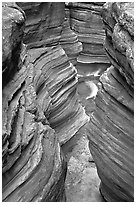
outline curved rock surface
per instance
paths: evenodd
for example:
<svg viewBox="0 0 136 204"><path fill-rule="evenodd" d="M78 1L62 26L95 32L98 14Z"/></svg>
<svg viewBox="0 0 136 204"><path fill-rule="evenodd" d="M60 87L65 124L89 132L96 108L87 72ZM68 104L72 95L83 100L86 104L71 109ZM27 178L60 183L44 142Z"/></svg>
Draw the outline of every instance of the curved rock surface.
<svg viewBox="0 0 136 204"><path fill-rule="evenodd" d="M61 46L56 46L49 48L42 48L32 49L28 51L31 56L31 62L33 63L35 75L34 82L35 86L38 86L36 91L39 97L38 100L50 124L50 125L55 131L60 143L62 144L68 141L78 130L81 127L89 120L78 100L76 91L77 85L77 72L74 66L68 60L68 58L65 53ZM45 105L45 101L48 97L48 102L49 106L47 110L47 102Z"/></svg>
<svg viewBox="0 0 136 204"><path fill-rule="evenodd" d="M102 19L100 15L100 13L102 9L103 2L93 2L89 3L89 2L84 3L80 2L71 2L66 4L66 5L70 10L70 25L72 29L77 35L80 42L82 42L83 46L83 50L80 54L78 58L78 62L83 63L109 63L109 61L107 57L103 48L103 45L105 37L105 32L104 32Z"/></svg>
<svg viewBox="0 0 136 204"><path fill-rule="evenodd" d="M19 58L20 53L23 48L21 44L22 43L23 31L25 23L24 18L25 18L24 13L16 4L8 2L9 3L4 3L3 1L2 6L2 17L3 15L2 24L3 22L2 27L2 73L5 78L3 81L3 86L4 86L11 76L12 72L14 75L14 73L18 67L16 65L15 60L16 62ZM13 59L14 57L14 61Z"/></svg>
<svg viewBox="0 0 136 204"><path fill-rule="evenodd" d="M2 195L3 202L10 202L55 201L65 201L65 190L64 185L66 174L66 163L63 158L55 132L50 126L44 114L48 106L49 97L45 98L44 101L46 108L41 108L39 101L38 95L36 91L38 87L34 84L35 72L30 57L26 51L26 46L22 43L21 38L23 31L22 25L24 25L24 17L18 8L8 4L3 5L3 50L5 51L3 60L3 64L6 64L7 57L11 63L4 69L3 82L4 84L2 92L2 117L3 121L2 124L3 128L2 139L2 185L3 190ZM17 50L18 55L14 59L14 49ZM8 70L9 75L5 76L6 71ZM6 50L8 46L9 50Z"/></svg>
<svg viewBox="0 0 136 204"><path fill-rule="evenodd" d="M2 111L3 126L2 145L3 155L2 159L3 165L3 201L11 202L15 202L65 201L65 190L64 185L66 174L66 163L64 160L59 143L64 143L70 139L88 120L88 118L79 102L76 94L77 82L77 73L75 68L68 58L60 43L63 21L65 25L63 14L64 3L21 3L17 4L22 7L22 10L14 3L8 3L3 5L3 70ZM25 15L26 21L25 34L24 29ZM75 35L73 35L76 43L77 41ZM24 8L25 13L22 11ZM22 44L22 38L24 39Z"/></svg>
<svg viewBox="0 0 136 204"><path fill-rule="evenodd" d="M99 89L96 99L96 106L95 110L91 116L90 124L88 130L88 137L90 141L90 149L96 164L99 176L101 180L100 190L102 194L107 201L134 201L134 85L134 70L133 59L134 55L133 51L134 41L134 35L133 31L134 27L134 4L132 3L117 2L115 3L105 3L102 14L106 32L105 49L113 66L108 68L100 78Z"/></svg>
<svg viewBox="0 0 136 204"><path fill-rule="evenodd" d="M31 12L27 12L30 10L30 3L18 3L25 12L26 14L26 25L24 42L31 37L30 32L31 29L35 30L32 19L34 14L37 23L39 18L44 18L44 21L41 23L45 26L47 24L46 28L47 32L47 37L45 30L41 29L40 31L41 33L42 38L36 37L34 33L35 39L32 44L28 42L28 47L30 51L35 70L36 80L37 85L38 83L38 88L41 93L42 100L44 100L44 91L46 88L50 97L50 107L48 111L46 111L46 116L51 126L55 130L61 144L65 143L67 141L77 132L79 128L83 126L89 119L85 113L77 98L76 87L77 89L77 72L75 68L69 60L73 61L73 59L75 64L75 59L82 48L81 43L78 42L77 37L70 29L68 23L65 18L65 10L64 3L32 3ZM57 29L60 25L60 32L56 35L52 29ZM56 39L55 46L52 42L52 37L51 32L54 36L54 40ZM37 14L32 13L35 11L32 7L36 7ZM40 9L38 11L38 7L43 8L42 13ZM28 24L31 25L29 30ZM44 22L48 19L47 23Z"/></svg>
<svg viewBox="0 0 136 204"><path fill-rule="evenodd" d="M65 11L65 4L62 2L32 2L34 3L28 2L18 2L17 4L25 11L26 17L26 23L24 41L29 47L30 48L48 46L48 47L53 46L60 44L65 51L69 58L71 62L75 65L77 61L77 57L82 50L82 43L78 41L77 36L71 29L69 25L69 23L65 17L66 16Z"/></svg>

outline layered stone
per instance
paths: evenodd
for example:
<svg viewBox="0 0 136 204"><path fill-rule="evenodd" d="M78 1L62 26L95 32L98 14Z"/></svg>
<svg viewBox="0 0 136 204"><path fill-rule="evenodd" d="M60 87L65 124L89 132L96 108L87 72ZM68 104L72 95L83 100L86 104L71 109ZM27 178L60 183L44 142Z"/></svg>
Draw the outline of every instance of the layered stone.
<svg viewBox="0 0 136 204"><path fill-rule="evenodd" d="M90 141L90 149L96 164L99 176L101 180L100 190L105 199L108 201L116 202L121 201L134 201L134 92L133 85L134 81L133 70L133 44L134 42L132 32L133 28L133 3L126 3L119 2L115 3L105 3L102 15L104 20L106 35L105 48L111 62L112 66L108 68L100 78L99 89L95 102L96 102L96 106L95 111L91 114L91 118L88 130L88 137ZM126 20L122 20L122 16L126 16Z"/></svg>
<svg viewBox="0 0 136 204"><path fill-rule="evenodd" d="M65 7L64 3L58 2L18 2L17 4L25 11L26 17L26 23L24 37L24 41L29 47L30 48L45 46L52 46L58 44L61 38L62 26L64 20L65 14Z"/></svg>
<svg viewBox="0 0 136 204"><path fill-rule="evenodd" d="M78 54L81 48L81 43L78 42L77 37L70 29L66 21L64 21L64 3L33 3L17 3L22 9L13 3L4 5L3 20L4 18L3 29L3 71L2 110L3 128L2 143L3 155L2 159L3 165L3 201L10 202L36 202L65 201L65 189L64 185L66 173L66 164L59 146L69 140L89 119L86 115L84 110L78 100L76 91L77 87L77 71L69 59L75 63ZM26 15L26 25L24 34L24 21ZM70 39L66 33L67 29L70 36ZM25 45L27 43L27 50ZM74 45L72 50L72 43Z"/></svg>
<svg viewBox="0 0 136 204"><path fill-rule="evenodd" d="M82 43L78 41L76 34L70 29L69 23L67 19L64 17L66 16L65 11L64 3L44 2L35 3L31 3L25 2L26 3L19 2L18 5L25 11L26 15L26 23L24 41L27 45L28 44L29 48L37 47L46 46L50 47L55 45L60 44L65 51L69 58L71 62L75 65L77 61L77 57L82 50Z"/></svg>
<svg viewBox="0 0 136 204"><path fill-rule="evenodd" d="M80 42L82 42L83 46L83 50L80 54L77 60L81 63L109 63L109 61L107 57L103 48L103 44L105 37L105 33L103 27L103 23L100 14L102 8L103 2L97 3L98 2L84 3L71 2L67 4L67 6L70 10L70 25L72 29L77 35Z"/></svg>
<svg viewBox="0 0 136 204"><path fill-rule="evenodd" d="M76 59L78 55L82 48L82 44L78 40L76 34L70 29L68 21L65 18L65 10L64 3L44 3L31 3L25 2L27 3L18 3L25 12L26 14L26 22L25 35L24 42L28 43L28 48L30 51L36 72L36 77L40 84L41 92L42 93L40 97L44 97L45 87L47 87L49 95L51 98L50 103L52 107L49 112L46 110L46 115L52 128L55 129L56 133L58 136L60 143L64 143L70 139L78 130L81 127L89 120L85 113L84 109L79 103L76 92L77 86L77 72L75 68L72 64L76 64ZM33 20L33 14L39 27L41 24L47 29L35 30L40 32L35 36L35 40L31 39L30 32L27 32L27 24L31 24L30 28L36 29L35 25ZM58 29L60 27L59 33L55 33L53 29ZM44 19L43 21L38 21L39 18ZM39 38L40 34L44 37ZM31 45L31 40L34 42ZM50 49L45 49L46 46ZM53 39L51 38L53 33ZM38 49L39 46L42 49ZM32 10L29 12L30 8ZM34 13L36 8L36 13ZM42 10L41 12L40 7Z"/></svg>
<svg viewBox="0 0 136 204"><path fill-rule="evenodd" d="M34 84L35 72L29 56L26 51L26 47L22 43L21 36L19 39L21 27L20 26L24 24L24 18L19 9L8 4L3 6L3 25L4 29L3 34L4 39L3 48L4 52L8 46L9 48L9 52L5 52L3 60L4 66L6 58L10 59L11 64L7 67L9 74L7 78L3 74L3 80L4 86L2 92L2 118L3 120L2 125L3 129L2 136L2 198L3 202L34 202L47 201L45 202L54 201L65 201L65 190L64 185L66 173L66 164L63 158L57 138L54 130L50 127L38 100L38 96L36 92L37 88ZM17 59L13 58L14 54L14 49L18 51ZM45 100L45 105L48 104L48 96ZM15 67L11 67L13 63ZM15 42L19 41L19 44ZM48 108L48 105L45 107Z"/></svg>
<svg viewBox="0 0 136 204"><path fill-rule="evenodd" d="M76 65L77 61L77 56L78 58L79 54L82 50L82 43L78 41L77 35L74 33L70 27L69 22L67 18L65 18L65 21L63 23L62 31L61 35L60 44L65 51L69 59L72 63L74 65Z"/></svg>
<svg viewBox="0 0 136 204"><path fill-rule="evenodd" d="M87 122L89 118L86 115L84 110L80 104L78 100L77 93L76 93L78 79L77 81L77 72L74 66L69 62L64 50L63 50L61 46L56 46L49 48L44 48L32 49L28 51L31 56L31 60L34 66L34 70L35 74L34 83L37 88L38 100L43 111L51 126L55 131L60 143L62 144L68 141L79 129L81 127ZM44 101L48 98L48 103ZM47 108L47 104L49 104L48 110Z"/></svg>

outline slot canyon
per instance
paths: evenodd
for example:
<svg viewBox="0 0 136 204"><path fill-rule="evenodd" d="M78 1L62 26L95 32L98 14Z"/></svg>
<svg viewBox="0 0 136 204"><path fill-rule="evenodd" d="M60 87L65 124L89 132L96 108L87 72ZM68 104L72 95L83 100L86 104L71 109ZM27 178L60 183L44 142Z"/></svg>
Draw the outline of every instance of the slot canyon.
<svg viewBox="0 0 136 204"><path fill-rule="evenodd" d="M134 202L134 197L134 2L11 2L2 2L2 9L2 202Z"/></svg>

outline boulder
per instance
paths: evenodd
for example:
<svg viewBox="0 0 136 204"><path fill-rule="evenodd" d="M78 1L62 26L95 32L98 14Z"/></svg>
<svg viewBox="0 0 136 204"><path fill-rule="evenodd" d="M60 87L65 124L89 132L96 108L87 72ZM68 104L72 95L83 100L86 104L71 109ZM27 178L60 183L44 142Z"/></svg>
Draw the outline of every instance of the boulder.
<svg viewBox="0 0 136 204"><path fill-rule="evenodd" d="M15 61L17 61L21 58L19 58L21 51L22 53L21 49L23 49L22 42L23 33L25 22L25 17L24 12L20 9L18 9L17 5L13 3L7 2L9 3L3 2L2 7L2 17L3 15L2 22L2 72L4 79L2 83L3 87L4 87L7 82L8 80L9 82L11 75L20 67L17 67Z"/></svg>
<svg viewBox="0 0 136 204"><path fill-rule="evenodd" d="M126 79L128 84L133 88L134 86L134 35L133 37L134 21L133 2L129 3L108 3L104 5L104 8L102 14L104 22L107 35L106 34L105 48L106 52L110 59L113 65L119 69L121 73ZM123 27L123 23L124 22L126 21L125 25ZM121 20L119 20L123 18L123 22Z"/></svg>

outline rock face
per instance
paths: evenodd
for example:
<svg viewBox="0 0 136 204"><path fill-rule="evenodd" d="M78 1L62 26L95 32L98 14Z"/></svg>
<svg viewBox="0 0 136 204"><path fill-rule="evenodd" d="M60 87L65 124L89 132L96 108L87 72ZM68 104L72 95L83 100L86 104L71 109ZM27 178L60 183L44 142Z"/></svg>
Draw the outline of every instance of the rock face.
<svg viewBox="0 0 136 204"><path fill-rule="evenodd" d="M70 26L69 22L67 18L65 18L65 21L63 23L62 31L61 35L60 44L65 51L69 59L72 63L74 65L76 65L77 61L77 58L79 54L82 50L82 43L78 41L77 35L74 33L70 27Z"/></svg>
<svg viewBox="0 0 136 204"><path fill-rule="evenodd" d="M47 46L52 46L58 44L61 38L62 26L64 20L65 14L65 9L64 11L65 6L64 3L54 2L17 2L18 5L25 11L26 17L26 22L24 38L24 43L28 45L29 48L33 48Z"/></svg>
<svg viewBox="0 0 136 204"><path fill-rule="evenodd" d="M100 78L99 89L96 99L96 108L91 117L90 124L88 130L88 137L90 141L90 149L96 164L99 176L101 180L100 190L102 194L107 201L133 201L134 199L134 158L134 82L134 53L133 49L134 43L134 3L127 3L117 2L115 3L106 3L103 8L102 15L105 26L106 33L105 48L106 51L112 64L104 73Z"/></svg>
<svg viewBox="0 0 136 204"><path fill-rule="evenodd" d="M82 43L78 41L76 34L71 30L68 22L66 18L65 17L65 4L61 2L32 2L34 3L28 2L18 2L17 4L25 11L26 15L26 23L24 41L27 45L28 44L29 48L48 46L48 47L53 46L60 44L68 56L71 62L75 65L77 61L77 57L82 50Z"/></svg>
<svg viewBox="0 0 136 204"><path fill-rule="evenodd" d="M2 46L3 52L3 73L2 77L3 81L2 98L2 125L3 129L2 138L2 152L3 190L2 197L3 201L11 202L15 202L65 201L65 190L64 185L66 174L66 166L59 142L64 143L76 133L80 127L84 125L88 120L84 110L77 100L76 90L77 80L75 67L70 62L65 52L58 41L61 39L62 26L64 19L63 11L64 3L18 3L19 6L13 3L3 3L3 16L3 33L2 31L3 42ZM24 11L19 7L21 5ZM26 19L26 28L25 25L25 17Z"/></svg>
<svg viewBox="0 0 136 204"><path fill-rule="evenodd" d="M45 115L49 122L51 127L55 130L56 136L58 137L60 144L63 144L69 140L78 130L81 127L88 121L88 117L86 115L84 110L80 104L77 98L76 90L77 82L77 74L76 70L72 64L68 60L68 58L65 53L61 46L56 46L48 48L42 48L32 49L28 51L31 56L31 61L34 67L35 76L34 80L34 84L37 88L36 91L38 95L38 102L43 109ZM44 103L48 97L48 102Z"/></svg>
<svg viewBox="0 0 136 204"><path fill-rule="evenodd" d="M17 6L14 3L3 3L3 11L2 9L3 22L2 33L3 31L2 42L2 73L4 78L3 83L3 88L11 76L12 73L13 75L15 71L16 72L17 67L15 61L18 61L21 50L21 49L24 50L24 54L25 54L25 50L21 43L22 43L23 32L24 26L24 13L20 8L20 13ZM5 6L8 4L10 4L10 7ZM14 11L13 9L14 7ZM14 57L14 61L13 59Z"/></svg>
<svg viewBox="0 0 136 204"><path fill-rule="evenodd" d="M26 47L22 42L24 19L24 13L14 4L6 3L8 4L3 4L3 59L3 79L2 102L2 117L3 121L2 148L2 173L3 171L2 179L3 191L2 196L3 201L10 202L51 201L65 201L65 190L64 185L66 173L66 163L63 158L55 132L50 126L45 116L44 112L48 107L49 97L44 97L44 108L40 106L39 100L39 96L37 92L38 87L35 83L35 76L34 66L31 61L31 56L27 52Z"/></svg>
<svg viewBox="0 0 136 204"><path fill-rule="evenodd" d="M53 2L45 3L29 3L17 3L25 11L26 15L26 24L24 42L28 44L29 51L31 56L32 64L33 62L36 78L36 82L35 82L38 86L38 92L41 92L40 100L44 103L44 97L47 98L47 94L44 96L46 89L50 98L48 112L47 110L45 114L51 126L55 131L60 143L62 144L66 142L77 132L79 128L83 126L89 119L85 113L84 109L82 107L78 102L76 90L77 86L77 72L75 68L69 60L69 59L75 63L75 59L79 53L81 47L81 43L79 43L76 36L70 29L65 18L65 7L64 3L51 3ZM39 24L41 25L41 29L38 27L40 33L37 33L37 27ZM37 22L37 24L36 28L34 22ZM31 20L35 18L35 21ZM38 24L39 20L41 22ZM29 43L29 38L31 39ZM31 12L28 11L31 9ZM33 30L33 33L30 31Z"/></svg>
<svg viewBox="0 0 136 204"><path fill-rule="evenodd" d="M83 50L80 54L78 58L78 62L83 63L109 63L109 61L107 57L103 48L103 44L105 37L105 32L104 32L102 19L100 15L100 13L102 9L103 2L95 2L87 3L75 2L71 2L66 4L66 7L69 8L70 12L70 25L72 29L77 35L80 42L82 42L83 46Z"/></svg>

